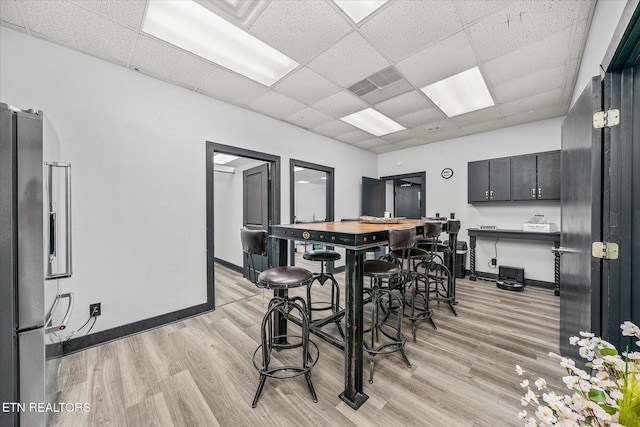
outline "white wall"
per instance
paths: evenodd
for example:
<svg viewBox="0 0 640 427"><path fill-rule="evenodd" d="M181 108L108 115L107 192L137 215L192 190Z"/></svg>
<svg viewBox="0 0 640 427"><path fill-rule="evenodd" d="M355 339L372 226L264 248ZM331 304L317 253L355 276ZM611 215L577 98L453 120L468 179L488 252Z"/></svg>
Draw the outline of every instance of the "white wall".
<svg viewBox="0 0 640 427"><path fill-rule="evenodd" d="M93 331L104 330L206 302L206 235L205 144L207 140L282 156L282 221L289 221L289 157L335 167L337 218L358 215L360 207L360 183L362 175L375 176L377 172L376 155L309 132L285 123L233 106L109 63L0 26L0 101L23 108L42 109L52 124L60 141L61 158L71 163L73 169L74 277L61 282L62 291L74 291L76 298L76 308L67 330L74 330L87 320L89 303L102 302L102 314Z"/></svg>
<svg viewBox="0 0 640 427"><path fill-rule="evenodd" d="M427 216L434 216L437 211L442 217L455 213L463 228L459 235L460 240L469 241L466 229L489 224L508 229L521 229L523 223L536 214L544 214L546 219L559 224L560 216L560 203L556 202L492 204L488 205L481 204L471 205L467 203L467 162L477 160L523 154L540 151L556 150L560 148L560 126L563 118L556 118L535 123L518 126L425 145L409 149L379 155L379 172L381 176L396 175L405 173L426 171L426 184L425 199ZM498 264L523 267L527 278L553 282L553 256L550 250L552 243L532 243L524 241L517 242L502 240L498 244ZM476 255L476 270L498 273L486 265L494 255L494 240L479 239ZM453 169L455 175L445 180L440 176L441 170L447 167Z"/></svg>
<svg viewBox="0 0 640 427"><path fill-rule="evenodd" d="M326 206L327 188L326 184L304 183L305 184L297 183L295 185L296 192L295 193L295 214L297 219L301 221L324 220L326 216L327 207Z"/></svg>

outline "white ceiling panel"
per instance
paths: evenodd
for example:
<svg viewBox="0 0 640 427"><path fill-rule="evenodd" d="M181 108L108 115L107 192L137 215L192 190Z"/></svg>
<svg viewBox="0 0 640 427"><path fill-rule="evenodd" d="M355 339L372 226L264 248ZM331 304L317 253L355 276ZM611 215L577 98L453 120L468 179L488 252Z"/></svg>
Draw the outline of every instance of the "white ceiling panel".
<svg viewBox="0 0 640 427"><path fill-rule="evenodd" d="M472 68L477 64L476 57L467 37L465 31L460 31L452 36L426 48L401 61L396 65L398 70L415 86L419 88L466 70ZM441 58L435 61L434 58Z"/></svg>
<svg viewBox="0 0 640 427"><path fill-rule="evenodd" d="M254 110L279 119L283 119L290 116L296 112L305 108L305 105L278 93L272 90L268 91L250 103L249 107Z"/></svg>
<svg viewBox="0 0 640 427"><path fill-rule="evenodd" d="M274 88L275 91L294 99L306 105L310 105L339 91L340 88L321 76L307 68L300 68L285 79L281 80Z"/></svg>
<svg viewBox="0 0 640 427"><path fill-rule="evenodd" d="M415 91L411 91L382 102L378 104L376 104L374 108L378 111L389 117L394 118L401 117L411 113L431 108L431 104L421 92Z"/></svg>
<svg viewBox="0 0 640 427"><path fill-rule="evenodd" d="M345 134L354 130L354 127L340 120L332 120L331 122L325 123L312 129L314 132L330 137L335 137L338 135Z"/></svg>
<svg viewBox="0 0 640 427"><path fill-rule="evenodd" d="M369 105L347 90L343 90L320 101L314 104L313 107L318 110L335 118L340 118L360 110L367 108Z"/></svg>
<svg viewBox="0 0 640 427"><path fill-rule="evenodd" d="M140 31L148 0L0 0L0 24L147 74L221 100L285 121L313 132L376 152L384 152L562 115L568 110L596 0L392 0L356 25L330 0L195 0L238 27L244 29L301 64L269 88ZM420 88L476 66L480 68L497 106L448 119L422 92ZM378 139L338 119L368 107L372 107L406 127L404 131Z"/></svg>
<svg viewBox="0 0 640 427"><path fill-rule="evenodd" d="M515 99L521 99L557 88L561 87L564 82L565 74L564 76L565 65L557 67L543 70L529 75L514 79L497 86L494 86L493 91L494 100L499 103L505 103Z"/></svg>
<svg viewBox="0 0 640 427"><path fill-rule="evenodd" d="M332 121L333 119L331 117L312 108L305 108L284 119L287 121L298 126L308 129L317 127L318 126Z"/></svg>
<svg viewBox="0 0 640 427"><path fill-rule="evenodd" d="M3 25L10 24L12 25L12 28L18 28L24 31L25 27L24 21L20 15L16 2L12 1L6 1L2 0L4 1L0 1L0 21L2 21Z"/></svg>
<svg viewBox="0 0 640 427"><path fill-rule="evenodd" d="M49 0L47 1L24 1L20 4L29 22L29 26L34 35L113 62L123 65L127 63L130 49L135 39L135 32L128 28L71 3L64 1Z"/></svg>
<svg viewBox="0 0 640 427"><path fill-rule="evenodd" d="M271 46L301 63L305 63L330 47L353 29L329 4L322 0L306 0L304 1L271 1L267 7L250 28L250 32Z"/></svg>
<svg viewBox="0 0 640 427"><path fill-rule="evenodd" d="M141 25L147 0L76 0L72 2L77 5L111 19L121 24L126 25L135 29Z"/></svg>
<svg viewBox="0 0 640 427"><path fill-rule="evenodd" d="M389 62L364 39L358 32L353 32L321 54L307 65L308 67L340 85L346 87L367 77L389 66Z"/></svg>
<svg viewBox="0 0 640 427"><path fill-rule="evenodd" d="M199 86L198 91L212 97L225 101L239 105L247 105L259 97L266 92L268 88L254 81L217 66L200 87Z"/></svg>
<svg viewBox="0 0 640 427"><path fill-rule="evenodd" d="M394 62L438 40L456 32L463 27L452 1L446 0L415 0L404 2L400 1L392 3L374 16L361 27L360 31L378 51Z"/></svg>
<svg viewBox="0 0 640 427"><path fill-rule="evenodd" d="M557 32L539 41L519 49L485 62L483 67L485 80L492 85L498 85L503 83L520 77L527 76L533 71L537 71L546 68L552 68L565 63L569 52L571 33L570 28L569 30ZM553 49L549 48L553 45Z"/></svg>
<svg viewBox="0 0 640 427"><path fill-rule="evenodd" d="M203 59L184 51L175 48L171 45L148 36L140 35L137 42L131 62L131 67L138 70L143 73L192 89L199 87L202 83L213 70L215 66Z"/></svg>

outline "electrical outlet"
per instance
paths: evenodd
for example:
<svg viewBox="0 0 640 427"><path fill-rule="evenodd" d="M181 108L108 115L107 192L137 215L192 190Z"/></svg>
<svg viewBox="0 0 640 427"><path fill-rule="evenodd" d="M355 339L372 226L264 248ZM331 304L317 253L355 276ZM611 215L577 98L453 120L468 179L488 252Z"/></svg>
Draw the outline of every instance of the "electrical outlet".
<svg viewBox="0 0 640 427"><path fill-rule="evenodd" d="M491 261L491 266L496 266L497 264L497 258L492 258Z"/></svg>
<svg viewBox="0 0 640 427"><path fill-rule="evenodd" d="M96 303L94 304L90 304L90 317L100 316L101 314L101 303Z"/></svg>

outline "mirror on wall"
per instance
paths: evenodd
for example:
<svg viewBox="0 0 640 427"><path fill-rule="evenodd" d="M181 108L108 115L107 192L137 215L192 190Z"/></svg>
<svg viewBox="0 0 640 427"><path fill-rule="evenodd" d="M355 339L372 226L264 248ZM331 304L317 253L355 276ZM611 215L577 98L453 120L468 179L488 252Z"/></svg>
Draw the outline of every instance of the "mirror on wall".
<svg viewBox="0 0 640 427"><path fill-rule="evenodd" d="M334 220L334 189L333 168L297 160L291 159L290 164L291 204L291 222L296 223L325 222ZM303 265L313 271L319 268L315 263L306 263L301 256L307 251L315 249L321 249L322 245L301 241L292 242L293 247L290 253L291 265Z"/></svg>

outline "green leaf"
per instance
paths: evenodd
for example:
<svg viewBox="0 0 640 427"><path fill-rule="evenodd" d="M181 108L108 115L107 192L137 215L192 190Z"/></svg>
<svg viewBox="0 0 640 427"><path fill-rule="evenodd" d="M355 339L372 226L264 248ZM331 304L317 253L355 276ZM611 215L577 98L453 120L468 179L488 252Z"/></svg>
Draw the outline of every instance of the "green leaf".
<svg viewBox="0 0 640 427"><path fill-rule="evenodd" d="M588 396L591 401L598 402L603 402L606 400L606 396L604 392L601 390L595 389L591 389L589 392Z"/></svg>
<svg viewBox="0 0 640 427"><path fill-rule="evenodd" d="M613 356L618 355L618 351L614 348L604 348L599 351L602 356Z"/></svg>
<svg viewBox="0 0 640 427"><path fill-rule="evenodd" d="M592 425L592 418L590 417L586 417L584 421L586 425Z"/></svg>
<svg viewBox="0 0 640 427"><path fill-rule="evenodd" d="M574 392L579 395L583 397L586 397L583 392L576 387L575 387L571 390Z"/></svg>
<svg viewBox="0 0 640 427"><path fill-rule="evenodd" d="M617 408L607 405L601 405L602 409L606 412L611 415L613 415L617 412Z"/></svg>
<svg viewBox="0 0 640 427"><path fill-rule="evenodd" d="M593 364L592 362L588 362L584 365L587 367L592 369L593 368Z"/></svg>

